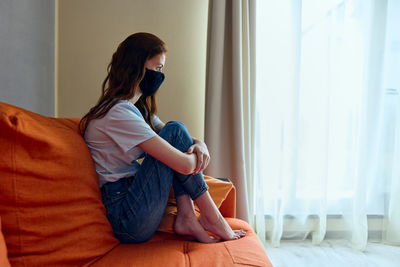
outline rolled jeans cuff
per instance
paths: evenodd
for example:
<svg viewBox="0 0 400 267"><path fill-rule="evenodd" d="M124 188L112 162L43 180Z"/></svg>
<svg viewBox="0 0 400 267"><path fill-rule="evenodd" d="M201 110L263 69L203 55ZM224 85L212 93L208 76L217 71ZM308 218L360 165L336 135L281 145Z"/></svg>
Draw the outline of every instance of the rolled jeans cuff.
<svg viewBox="0 0 400 267"><path fill-rule="evenodd" d="M174 190L175 198L177 198L183 195L187 194L192 198L190 199L195 200L207 191L209 188L204 179L202 174L200 173L196 175L192 175L187 178L186 181L178 183L174 183L173 186Z"/></svg>

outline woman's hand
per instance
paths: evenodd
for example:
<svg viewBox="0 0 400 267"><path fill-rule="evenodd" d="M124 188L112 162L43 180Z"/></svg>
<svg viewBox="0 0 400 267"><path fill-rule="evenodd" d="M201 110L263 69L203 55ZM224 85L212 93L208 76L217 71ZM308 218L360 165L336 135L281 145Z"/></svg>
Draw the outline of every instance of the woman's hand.
<svg viewBox="0 0 400 267"><path fill-rule="evenodd" d="M197 157L197 162L196 167L193 173L193 174L197 174L203 171L208 165L210 161L210 157L208 149L206 145L203 141L196 139L193 138L195 144L190 147L187 152L188 154L195 153Z"/></svg>

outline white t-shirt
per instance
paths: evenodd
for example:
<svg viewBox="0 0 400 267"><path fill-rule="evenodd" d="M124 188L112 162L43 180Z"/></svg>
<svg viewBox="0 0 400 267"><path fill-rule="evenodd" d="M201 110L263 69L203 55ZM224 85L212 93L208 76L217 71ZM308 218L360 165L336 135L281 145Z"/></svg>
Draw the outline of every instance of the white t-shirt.
<svg viewBox="0 0 400 267"><path fill-rule="evenodd" d="M140 164L136 161L144 156L144 152L137 146L141 143L157 135L145 121L140 112L134 104L126 100L121 100L109 110L104 117L90 121L85 132L84 138L89 148L95 164L96 171L98 175L100 187L107 182L114 182L124 177L128 177L133 175L138 171ZM152 123L156 126L162 121L155 115Z"/></svg>

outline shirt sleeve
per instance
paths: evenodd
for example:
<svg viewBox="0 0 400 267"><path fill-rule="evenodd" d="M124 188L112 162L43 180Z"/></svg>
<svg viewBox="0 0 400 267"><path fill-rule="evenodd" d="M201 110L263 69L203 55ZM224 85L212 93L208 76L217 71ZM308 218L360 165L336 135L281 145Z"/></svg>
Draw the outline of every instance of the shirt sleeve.
<svg viewBox="0 0 400 267"><path fill-rule="evenodd" d="M154 115L153 119L152 123L153 122L154 127L156 127L160 124L162 123L162 122L157 115Z"/></svg>
<svg viewBox="0 0 400 267"><path fill-rule="evenodd" d="M107 120L105 126L105 134L109 136L121 149L125 152L157 135L145 121L142 117L137 114L127 105L115 105L107 114Z"/></svg>

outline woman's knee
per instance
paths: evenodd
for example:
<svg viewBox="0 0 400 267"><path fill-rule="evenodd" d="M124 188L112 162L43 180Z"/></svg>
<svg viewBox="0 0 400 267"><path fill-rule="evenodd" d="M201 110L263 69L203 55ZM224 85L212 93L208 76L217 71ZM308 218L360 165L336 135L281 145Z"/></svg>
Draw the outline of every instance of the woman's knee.
<svg viewBox="0 0 400 267"><path fill-rule="evenodd" d="M167 129L171 131L182 132L187 132L187 130L185 126L182 122L176 121L170 121L165 124L164 128L167 127Z"/></svg>
<svg viewBox="0 0 400 267"><path fill-rule="evenodd" d="M192 137L191 137L183 123L178 121L169 121L163 128L159 134L159 135L170 143L173 144L175 139L176 142L176 137L179 137L178 140L182 141L187 145L192 145L193 141Z"/></svg>

